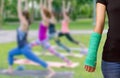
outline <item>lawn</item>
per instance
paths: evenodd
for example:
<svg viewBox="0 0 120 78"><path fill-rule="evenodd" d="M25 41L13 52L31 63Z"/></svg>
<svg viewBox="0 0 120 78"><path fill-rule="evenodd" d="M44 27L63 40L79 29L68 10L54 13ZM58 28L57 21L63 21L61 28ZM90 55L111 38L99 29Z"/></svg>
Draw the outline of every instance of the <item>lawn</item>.
<svg viewBox="0 0 120 78"><path fill-rule="evenodd" d="M103 35L103 38L102 38L99 50L98 57L97 69L96 72L93 73L89 73L84 70L84 64L85 56L81 58L77 58L69 57L68 58L74 62L79 62L80 64L79 66L73 69L65 68L58 69L54 68L56 72L57 71L73 71L74 73L74 78L103 78L101 72L101 68L100 70L101 64L100 66L101 62L101 58L102 50L105 39L105 35ZM0 44L0 60L1 58L0 65L0 69L3 68L7 68L8 64L7 63L7 55L9 50L15 47L16 47L16 43L14 42L10 43L4 44ZM89 40L90 35L74 35L73 37L77 40L82 42L83 43L87 46L88 46ZM39 57L41 58L48 61L61 61L60 59L54 56L43 56ZM73 44L68 41L63 37L62 40L62 42L65 42L63 43L68 45L66 46L73 47L79 47ZM26 66L26 69L41 70L45 70L41 67L31 66ZM20 77L4 76L0 75L0 78L20 78ZM33 51L41 51L41 48L37 47L33 48ZM55 45L54 41L51 41L51 44L54 45ZM24 58L23 56L19 56L19 58ZM14 67L15 69L17 65L14 65ZM64 52L62 51L60 50L60 52ZM27 76L26 78L28 78Z"/></svg>
<svg viewBox="0 0 120 78"><path fill-rule="evenodd" d="M69 57L68 58L74 62L79 62L80 64L79 66L73 69L65 68L58 69L54 68L56 72L57 71L73 71L74 73L74 78L103 78L102 75L100 67L101 69L101 58L103 46L105 39L105 37L107 36L103 35L103 38L102 38L99 50L98 57L97 69L96 72L92 73L89 73L84 70L84 66L85 56L81 58L77 58ZM7 61L7 55L9 50L15 47L16 47L16 42L10 42L12 43L0 44L0 60L1 58L0 65L0 69L4 68L5 70L8 66ZM73 30L93 30L94 26L92 22L93 22L92 19L81 19L74 22L71 22L70 25L70 29ZM86 35L80 34L82 35L74 35L73 37L77 40L83 43L87 46L88 46L89 42L90 35ZM2 27L3 30L14 30L20 25L17 23L4 23L4 25ZM48 61L61 61L60 59L54 56L43 56L39 57L41 58ZM63 43L70 47L79 47L73 44L68 41L63 37L62 40ZM25 65L26 69L39 70L45 70L41 67L31 66L26 66ZM34 22L31 26L31 30L37 30L38 28L39 22ZM0 74L0 78L22 78L20 77L4 76L1 75ZM36 47L32 49L34 50L32 51L37 51L41 52L41 48L40 47ZM56 23L58 24L56 26L57 30L59 30L61 26L60 23ZM52 43L50 44L55 45L55 42L53 41L50 42ZM106 23L105 29L109 28L107 26L107 20ZM60 52L64 52L66 51L61 50L57 50ZM18 58L25 58L22 56L18 56ZM17 65L14 65L14 67L15 69ZM26 78L28 78L27 76Z"/></svg>
<svg viewBox="0 0 120 78"><path fill-rule="evenodd" d="M70 23L70 29L73 30L84 30L93 29L94 25L93 24L93 20L91 19L81 19ZM7 30L15 30L19 25L19 23L18 22L14 23L10 23L6 22L8 23L4 23L2 27L2 29ZM33 22L31 26L30 26L32 30L34 30L38 29L39 24L39 20L38 22ZM61 24L59 23L58 24L57 22L56 27L58 30L61 28ZM107 28L107 27L108 26L104 27ZM105 22L107 23L107 21ZM106 24L106 25L107 25L108 24Z"/></svg>

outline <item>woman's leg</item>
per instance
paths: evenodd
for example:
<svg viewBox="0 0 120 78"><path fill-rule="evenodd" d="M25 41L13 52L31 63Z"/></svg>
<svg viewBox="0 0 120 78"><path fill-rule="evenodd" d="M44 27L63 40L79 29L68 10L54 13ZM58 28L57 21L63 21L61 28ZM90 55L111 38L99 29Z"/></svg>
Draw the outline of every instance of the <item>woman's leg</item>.
<svg viewBox="0 0 120 78"><path fill-rule="evenodd" d="M58 52L56 50L55 51L53 47L52 49L52 47L47 41L43 41L45 42L42 42L43 47L44 47L52 54L60 58L64 61L69 65L71 64L71 61L67 59L69 58L66 58L66 57L62 55Z"/></svg>
<svg viewBox="0 0 120 78"><path fill-rule="evenodd" d="M63 44L62 44L60 40L55 40L56 44L68 52L72 52L71 51L68 47Z"/></svg>
<svg viewBox="0 0 120 78"><path fill-rule="evenodd" d="M61 32L58 33L58 38L55 39L56 44L60 47L67 51L67 52L71 52L71 51L68 47L61 43L61 42L59 38L60 37L65 36L63 35L66 35Z"/></svg>
<svg viewBox="0 0 120 78"><path fill-rule="evenodd" d="M34 54L29 46L25 46L22 50L22 52L25 56L27 58L32 61L37 63L50 71L49 72L48 78L54 75L55 72L54 71L46 62L39 58Z"/></svg>
<svg viewBox="0 0 120 78"><path fill-rule="evenodd" d="M74 40L70 34L68 33L64 35L66 36L66 38L70 41L78 45L79 45L79 42Z"/></svg>
<svg viewBox="0 0 120 78"><path fill-rule="evenodd" d="M108 62L102 61L102 71L104 78L120 78L120 63L112 62Z"/></svg>
<svg viewBox="0 0 120 78"><path fill-rule="evenodd" d="M55 34L57 33L52 33L54 34L49 34L48 40L49 39L50 40L54 39L56 35Z"/></svg>
<svg viewBox="0 0 120 78"><path fill-rule="evenodd" d="M21 55L21 52L19 48L14 48L16 49L11 50L8 55L8 62L10 66L12 66L14 62L14 56L17 55Z"/></svg>
<svg viewBox="0 0 120 78"><path fill-rule="evenodd" d="M37 46L42 44L41 43L38 39L34 41L33 41L28 45L31 47Z"/></svg>
<svg viewBox="0 0 120 78"><path fill-rule="evenodd" d="M8 54L8 60L9 66L8 70L4 70L3 72L7 72L11 74L13 72L13 68L12 67L14 63L14 56L19 55L21 55L21 52L19 48L14 48L16 49L12 49Z"/></svg>
<svg viewBox="0 0 120 78"><path fill-rule="evenodd" d="M48 64L44 61L39 58L34 54L29 46L26 46L21 50L25 57L32 61L37 63L45 68L49 67L48 66Z"/></svg>
<svg viewBox="0 0 120 78"><path fill-rule="evenodd" d="M63 36L66 35L61 32L58 33L58 38Z"/></svg>

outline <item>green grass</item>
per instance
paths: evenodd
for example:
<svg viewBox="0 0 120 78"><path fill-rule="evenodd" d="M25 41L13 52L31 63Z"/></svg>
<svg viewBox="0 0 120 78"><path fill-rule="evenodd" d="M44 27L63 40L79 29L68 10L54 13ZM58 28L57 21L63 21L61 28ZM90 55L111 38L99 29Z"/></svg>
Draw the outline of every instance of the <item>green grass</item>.
<svg viewBox="0 0 120 78"><path fill-rule="evenodd" d="M73 30L80 30L89 29L93 29L94 26L93 23L92 19L81 19L70 23L70 29ZM19 23L5 23L2 27L2 29L7 30L15 30L19 25ZM39 25L39 22L34 22L34 24L33 22L31 26L30 26L32 30L37 30ZM60 29L61 28L61 24L59 23L57 23L56 26L57 29ZM107 28L107 27L106 26L106 28Z"/></svg>
<svg viewBox="0 0 120 78"><path fill-rule="evenodd" d="M96 72L92 73L89 73L84 70L84 66L85 56L81 58L79 58L67 57L70 59L74 62L79 62L80 64L79 66L73 69L65 68L59 68L61 69L54 68L56 72L57 71L74 71L74 78L103 78L101 72L101 68L100 70L101 66L101 61L102 49L105 39L105 35L104 35L100 45L98 56L98 60ZM6 68L8 67L7 60L7 55L9 50L15 47L16 47L16 43L14 42L10 43L4 44L0 44L0 60L1 58L0 64L0 68ZM73 37L77 40L82 42L87 46L88 46L89 40L90 35L74 35ZM42 56L41 58L48 61L61 61L60 59L54 56L48 56L50 57L46 56ZM73 44L68 41L63 37L62 40L62 42L65 42L63 43L70 47L79 47ZM26 69L31 69L35 70L35 69L39 70L43 70L43 69L42 67L30 66L26 66ZM16 77L4 76L0 75L0 78L19 78L21 77ZM36 47L32 50L35 51L41 51L41 48L37 47ZM55 45L54 41L51 41L51 44L54 45ZM22 56L17 56L20 58L25 58ZM14 65L14 69L16 66L18 65ZM27 76L26 78L28 78Z"/></svg>
<svg viewBox="0 0 120 78"><path fill-rule="evenodd" d="M105 39L105 35L104 35L100 45L98 56L98 60L96 72L92 73L89 73L84 70L84 66L85 56L79 59L78 58L68 57L68 58L74 62L79 62L80 64L79 66L73 69L65 68L58 69L54 68L56 72L57 71L72 71L76 74L74 74L74 78L103 78L102 75L100 67L101 69L101 60L102 50ZM0 44L0 69L3 68L7 69L6 68L8 67L7 60L8 51L15 47L16 47L16 42L11 42L13 43ZM93 28L94 28L92 19L81 19L74 22L71 22L70 25L70 29L73 30L93 30ZM90 35L74 35L73 37L77 40L83 42L87 47L89 43L89 39ZM5 23L2 27L3 30L15 30L19 25L19 23ZM54 56L50 57L52 56L43 56L39 57L41 58L48 61L61 61L60 59ZM63 37L62 40L62 42L65 42L63 43L70 47L79 47L73 44L68 41ZM31 66L26 66L26 69L41 70L45 70L41 67ZM37 30L38 28L39 22L34 22L31 26L31 30ZM20 77L4 76L0 75L0 78L22 78ZM40 47L36 47L32 50L35 51L41 51L41 48ZM56 27L58 30L62 27L61 26L59 22L56 26ZM54 41L51 41L51 44L54 45L55 45ZM24 58L23 56L19 56L16 58ZM109 28L107 26L107 21L106 24L105 29ZM14 65L14 67L15 69L17 65ZM58 51L61 52L61 50ZM63 50L62 52L64 52ZM28 78L27 76L26 78Z"/></svg>

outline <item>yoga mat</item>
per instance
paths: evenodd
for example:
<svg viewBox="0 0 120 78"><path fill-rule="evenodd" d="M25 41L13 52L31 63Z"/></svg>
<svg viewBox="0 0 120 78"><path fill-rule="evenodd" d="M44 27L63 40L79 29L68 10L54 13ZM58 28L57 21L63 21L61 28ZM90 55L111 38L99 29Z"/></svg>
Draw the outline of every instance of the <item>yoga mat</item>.
<svg viewBox="0 0 120 78"><path fill-rule="evenodd" d="M47 62L50 67L60 68L64 67L69 68L74 68L80 65L78 64L80 63L74 63L70 66L69 67L66 63L60 62L49 62L51 61ZM40 65L36 63L26 59L18 59L14 61L15 64L24 65L33 65L38 66Z"/></svg>
<svg viewBox="0 0 120 78"><path fill-rule="evenodd" d="M6 69L1 70L3 69L0 69L0 75L10 76L14 77L12 76L19 76L23 78L24 77L31 77L35 78L36 77L40 78L44 78L50 73L48 71L36 70L31 70L17 71L13 71L13 73L11 74L9 74L5 72L2 72ZM65 71L61 72L55 72L55 75L51 78L73 78L73 74L75 73L72 72Z"/></svg>

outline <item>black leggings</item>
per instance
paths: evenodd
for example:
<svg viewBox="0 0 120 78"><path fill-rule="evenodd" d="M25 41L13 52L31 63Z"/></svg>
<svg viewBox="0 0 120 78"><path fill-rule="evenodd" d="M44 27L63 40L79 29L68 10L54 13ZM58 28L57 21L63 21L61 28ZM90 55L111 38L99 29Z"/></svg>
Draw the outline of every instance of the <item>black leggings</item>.
<svg viewBox="0 0 120 78"><path fill-rule="evenodd" d="M80 43L77 41L75 41L69 33L65 33L59 32L58 37L60 37L65 36L69 41L78 45Z"/></svg>

